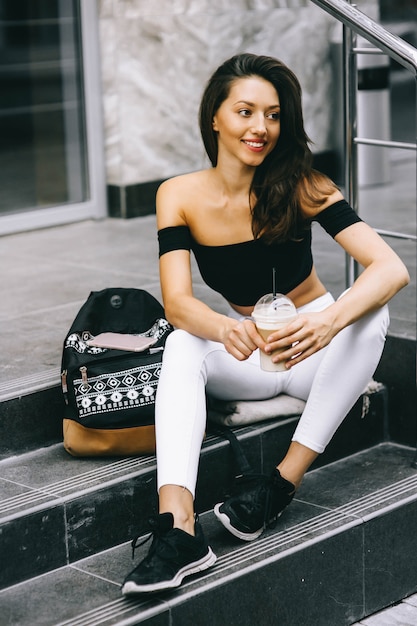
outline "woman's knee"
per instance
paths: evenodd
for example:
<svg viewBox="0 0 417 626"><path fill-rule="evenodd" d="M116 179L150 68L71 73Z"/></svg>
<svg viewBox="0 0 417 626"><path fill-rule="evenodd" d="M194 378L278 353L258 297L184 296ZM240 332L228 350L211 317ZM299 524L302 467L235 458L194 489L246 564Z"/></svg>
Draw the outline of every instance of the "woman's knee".
<svg viewBox="0 0 417 626"><path fill-rule="evenodd" d="M374 358L379 358L385 345L385 341L389 323L389 318L388 307L386 306L367 314L343 329L332 341L327 348L327 353L326 362L335 358L342 358L345 362L348 355L359 355L361 360L373 362Z"/></svg>
<svg viewBox="0 0 417 626"><path fill-rule="evenodd" d="M181 329L176 329L168 336L165 347L163 361L164 369L173 367L177 370L190 371L196 372L201 370L207 355L213 343L205 339L200 338Z"/></svg>

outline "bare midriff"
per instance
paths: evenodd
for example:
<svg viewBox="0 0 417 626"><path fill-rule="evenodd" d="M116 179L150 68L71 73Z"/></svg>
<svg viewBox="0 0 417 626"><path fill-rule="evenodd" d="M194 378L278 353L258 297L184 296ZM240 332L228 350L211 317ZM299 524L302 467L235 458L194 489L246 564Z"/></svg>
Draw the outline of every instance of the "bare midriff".
<svg viewBox="0 0 417 626"><path fill-rule="evenodd" d="M314 267L313 267L312 271L308 277L295 288L286 294L285 295L290 298L297 308L302 306L325 294L327 291L325 287L318 277ZM240 306L229 302L230 306L238 313L244 316L250 316L254 306Z"/></svg>

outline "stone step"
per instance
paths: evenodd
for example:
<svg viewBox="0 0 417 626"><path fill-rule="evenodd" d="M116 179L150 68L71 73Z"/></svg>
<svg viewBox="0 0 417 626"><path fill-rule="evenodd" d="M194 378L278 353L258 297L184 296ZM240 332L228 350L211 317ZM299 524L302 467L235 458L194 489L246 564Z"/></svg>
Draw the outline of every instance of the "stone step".
<svg viewBox="0 0 417 626"><path fill-rule="evenodd" d="M201 523L218 560L212 569L186 580L178 590L130 599L120 597L120 584L132 566L130 544L126 541L80 560L73 558L77 551L70 556L69 563L53 571L5 589L0 594L1 613L6 623L16 626L123 626L142 624L179 626L198 624L202 626L220 624L297 626L303 624L347 626L417 591L417 543L415 523L417 516L417 471L411 467L414 449L386 442L308 472L293 502L276 525L255 542L244 544L225 531L210 511L200 516ZM26 560L35 560L29 546L36 545L42 526L34 524L29 537L17 532L15 550L26 540ZM69 542L76 544L80 555L85 549L85 530L74 543L75 524ZM109 534L108 519L104 515L94 529L96 533ZM87 526L94 518L84 497L84 513ZM224 444L209 442L205 450L206 457ZM123 508L116 505L119 523L124 523L123 519L130 503ZM147 552L147 544L139 549L135 563ZM8 560L16 558L10 551ZM270 430L262 433L269 438ZM250 439L246 431L241 436Z"/></svg>
<svg viewBox="0 0 417 626"><path fill-rule="evenodd" d="M54 369L30 376L23 377L0 385L0 459L4 459L56 443L62 441L62 419L65 407L59 379L59 373Z"/></svg>
<svg viewBox="0 0 417 626"><path fill-rule="evenodd" d="M55 368L6 383L0 383L0 460L11 456L18 455L57 443L62 440L62 417L64 413L64 405L58 373ZM417 439L416 401L417 397L416 382L416 340L402 337L388 336L382 358L374 376L375 380L385 385L388 391L388 397L389 437L395 442L409 446L415 446Z"/></svg>
<svg viewBox="0 0 417 626"><path fill-rule="evenodd" d="M76 459L67 454L61 443L19 455L9 457L0 462L0 589L80 560L124 542L134 535L145 531L148 516L156 509L156 463L153 455L118 459ZM384 388L374 393L361 397L352 409L325 452L313 468L323 465L380 443L387 439L386 414L386 394ZM292 417L235 429L250 463L255 471L268 473L278 460L283 457L288 446L298 418ZM195 506L199 512L210 510L216 502L221 500L233 477L235 470L228 442L210 434L203 445Z"/></svg>

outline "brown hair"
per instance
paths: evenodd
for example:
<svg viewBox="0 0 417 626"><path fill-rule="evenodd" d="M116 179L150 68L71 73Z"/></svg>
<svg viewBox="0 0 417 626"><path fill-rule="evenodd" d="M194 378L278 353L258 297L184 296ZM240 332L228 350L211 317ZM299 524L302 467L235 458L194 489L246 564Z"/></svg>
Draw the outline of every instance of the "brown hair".
<svg viewBox="0 0 417 626"><path fill-rule="evenodd" d="M252 229L255 239L261 236L268 242L300 236L300 228L304 226L300 208L301 201L316 207L337 187L326 176L312 169L312 155L309 145L310 141L304 129L301 99L301 86L295 74L282 62L271 57L244 53L235 56L224 62L214 73L209 80L202 97L199 114L200 130L205 148L213 167L217 164L218 151L217 134L213 128L212 121L221 104L228 96L233 82L240 78L259 76L272 84L279 95L281 108L281 129L279 139L274 149L256 169L250 191L250 196L256 198L252 211Z"/></svg>

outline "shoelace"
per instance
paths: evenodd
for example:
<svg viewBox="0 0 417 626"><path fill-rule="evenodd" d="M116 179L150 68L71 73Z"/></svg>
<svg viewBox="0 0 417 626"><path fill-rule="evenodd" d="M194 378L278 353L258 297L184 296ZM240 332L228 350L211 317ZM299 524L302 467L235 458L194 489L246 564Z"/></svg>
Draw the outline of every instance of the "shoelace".
<svg viewBox="0 0 417 626"><path fill-rule="evenodd" d="M147 537L138 543L138 540L141 535L138 535L134 537L131 543L132 551L132 560L134 560L135 554L136 549L145 544L150 539L154 536L154 532L151 532Z"/></svg>
<svg viewBox="0 0 417 626"><path fill-rule="evenodd" d="M236 478L236 483L237 491L236 496L239 497L240 489L244 488L248 484L255 482L259 482L258 490L266 489L266 505L264 513L264 517L268 516L266 509L269 509L270 505L270 489L268 489L268 484L270 480L268 476L264 474L258 474L252 473L250 474L243 474L237 477ZM254 504L259 507L261 507L261 503L259 501L259 493L254 501Z"/></svg>
<svg viewBox="0 0 417 626"><path fill-rule="evenodd" d="M272 478L264 474L249 474L245 474L237 477L236 483L242 485L257 480L262 481L259 487L259 491L263 488L265 489L266 493L265 501L263 505L259 502L259 498L256 498L256 505L259 507L263 506L263 529L276 527L280 511L270 519L272 506Z"/></svg>
<svg viewBox="0 0 417 626"><path fill-rule="evenodd" d="M235 477L235 482L237 486L241 483L251 482L257 480L259 481L262 480L267 483L269 477L265 474L259 473L244 473L246 474L241 474Z"/></svg>
<svg viewBox="0 0 417 626"><path fill-rule="evenodd" d="M150 532L145 538L138 542L138 539L143 535L137 535L133 538L131 543L132 551L132 559L134 559L136 549L140 547L146 543L151 539L163 540L163 534L164 534L161 530L157 521L158 520L154 518L150 518L148 521L149 527ZM151 548L152 551L152 545Z"/></svg>
<svg viewBox="0 0 417 626"><path fill-rule="evenodd" d="M267 475L259 473L259 474L252 473L248 474L242 474L235 477L235 484L236 494L232 492L232 497L239 494L240 489L248 483L254 482L258 481L263 483L264 485L269 482L269 478Z"/></svg>
<svg viewBox="0 0 417 626"><path fill-rule="evenodd" d="M152 554L157 549L157 545L162 543L168 546L170 545L168 540L165 538L166 532L162 531L159 524L157 518L150 518L148 521L150 528L150 532L145 538L138 542L138 540L142 535L137 535L133 538L131 543L132 551L132 559L134 559L136 549L148 542L151 538L155 540L151 545L149 554ZM198 522L198 515L194 514L195 522Z"/></svg>

